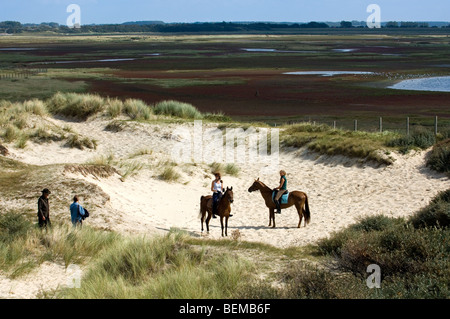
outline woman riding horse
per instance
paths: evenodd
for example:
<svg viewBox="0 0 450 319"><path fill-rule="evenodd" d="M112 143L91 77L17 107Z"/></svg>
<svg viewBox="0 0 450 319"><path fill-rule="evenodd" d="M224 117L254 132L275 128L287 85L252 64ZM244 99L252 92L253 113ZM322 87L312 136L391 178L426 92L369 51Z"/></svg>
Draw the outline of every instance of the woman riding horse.
<svg viewBox="0 0 450 319"><path fill-rule="evenodd" d="M230 216L231 208L230 204L234 202L233 191L233 187L227 188L225 192L219 201L217 205L217 214L220 218L222 231L222 236L224 236L224 229L225 231L225 236L227 236L228 220ZM203 233L203 224L205 221L205 216L206 218L206 227L209 234L209 222L211 218L212 212L212 196L211 195L207 196L201 196L200 203L200 212L199 217L201 220L201 229ZM225 228L223 221L225 217ZM206 213L208 213L207 218Z"/></svg>
<svg viewBox="0 0 450 319"><path fill-rule="evenodd" d="M303 217L305 217L305 225L310 222L310 212L308 202L308 198L305 192L298 191L293 191L289 193L288 204L282 204L280 208L287 208L295 205L299 216L298 228L300 228ZM275 228L275 215L274 211L276 206L272 198L273 190L257 179L248 190L248 192L258 191L259 190L265 201L266 206L269 208L269 227L271 226L273 220L273 228Z"/></svg>
<svg viewBox="0 0 450 319"><path fill-rule="evenodd" d="M274 199L277 207L277 213L280 214L281 214L281 206L280 208L281 202L281 198L283 194L287 193L287 183L286 172L283 170L281 170L280 173L280 186L274 189L277 190L277 193Z"/></svg>

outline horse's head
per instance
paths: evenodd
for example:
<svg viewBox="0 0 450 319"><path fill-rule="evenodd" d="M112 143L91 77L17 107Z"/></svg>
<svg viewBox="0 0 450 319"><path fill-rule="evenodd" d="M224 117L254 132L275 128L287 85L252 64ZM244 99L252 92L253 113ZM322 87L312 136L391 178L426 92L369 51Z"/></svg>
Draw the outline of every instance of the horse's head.
<svg viewBox="0 0 450 319"><path fill-rule="evenodd" d="M259 181L259 177L252 185L248 190L249 193L250 191L250 193L254 191L260 190L260 186L261 186Z"/></svg>
<svg viewBox="0 0 450 319"><path fill-rule="evenodd" d="M224 197L228 199L230 203L233 203L234 202L233 187L229 188L227 186L227 188L224 194Z"/></svg>

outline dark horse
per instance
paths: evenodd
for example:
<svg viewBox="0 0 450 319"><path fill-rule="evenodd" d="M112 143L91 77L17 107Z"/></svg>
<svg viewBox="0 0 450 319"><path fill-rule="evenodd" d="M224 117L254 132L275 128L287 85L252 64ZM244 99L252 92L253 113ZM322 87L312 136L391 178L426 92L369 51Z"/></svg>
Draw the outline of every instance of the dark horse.
<svg viewBox="0 0 450 319"><path fill-rule="evenodd" d="M289 193L288 203L280 205L282 209L290 207L295 205L299 216L298 228L300 228L303 216L305 217L304 225L310 222L310 212L308 202L308 198L306 193L298 191L293 191ZM265 201L266 206L269 208L269 228L271 225L273 219L273 228L275 228L275 213L276 205L273 200L272 197L273 190L260 181L259 182L259 177L252 185L247 191L251 192L259 190Z"/></svg>
<svg viewBox="0 0 450 319"><path fill-rule="evenodd" d="M217 204L217 213L220 217L221 224L222 230L222 238L224 235L224 225L223 220L225 217L225 236L227 236L228 218L229 220L231 210L231 206L230 204L234 202L233 195L233 190L232 192L233 187L227 188L225 192ZM212 196L210 195L208 196L201 196L200 203L200 211L199 218L201 218L201 231L204 232L203 224L205 220L206 211L208 214L206 221L207 232L209 233L209 222L212 216Z"/></svg>

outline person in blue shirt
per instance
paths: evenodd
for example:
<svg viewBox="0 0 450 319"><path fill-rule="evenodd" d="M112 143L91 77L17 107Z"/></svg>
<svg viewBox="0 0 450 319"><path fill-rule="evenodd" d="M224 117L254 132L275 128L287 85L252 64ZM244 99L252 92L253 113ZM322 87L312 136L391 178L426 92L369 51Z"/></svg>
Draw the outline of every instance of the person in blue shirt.
<svg viewBox="0 0 450 319"><path fill-rule="evenodd" d="M81 228L82 224L82 218L85 214L85 211L83 207L79 204L79 200L77 195L75 195L73 199L73 202L70 206L70 210L72 223L75 228L78 224L79 224Z"/></svg>

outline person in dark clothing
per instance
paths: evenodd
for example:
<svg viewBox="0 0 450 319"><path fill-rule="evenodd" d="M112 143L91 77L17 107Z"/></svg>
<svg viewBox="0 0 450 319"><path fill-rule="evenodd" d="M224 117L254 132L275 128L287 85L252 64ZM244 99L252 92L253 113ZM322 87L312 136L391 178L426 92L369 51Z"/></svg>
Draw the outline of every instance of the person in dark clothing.
<svg viewBox="0 0 450 319"><path fill-rule="evenodd" d="M49 213L49 202L48 198L51 193L47 188L42 191L42 195L38 200L38 211L37 216L38 214L38 219L39 227L44 228L51 225Z"/></svg>

